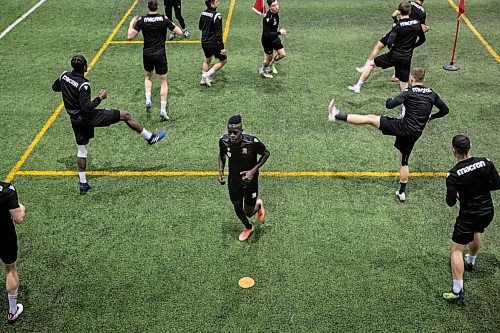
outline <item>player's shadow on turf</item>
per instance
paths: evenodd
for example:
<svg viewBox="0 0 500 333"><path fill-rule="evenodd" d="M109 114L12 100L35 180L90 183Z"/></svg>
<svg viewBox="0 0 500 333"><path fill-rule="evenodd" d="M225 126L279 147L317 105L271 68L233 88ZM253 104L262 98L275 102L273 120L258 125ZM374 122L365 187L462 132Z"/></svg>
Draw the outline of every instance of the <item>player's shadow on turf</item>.
<svg viewBox="0 0 500 333"><path fill-rule="evenodd" d="M227 223L223 223L222 229L223 239L227 240L228 239L233 239L237 240L239 234L243 228L242 224L235 216L235 221L228 221ZM261 236L266 232L266 228L261 224L259 222L251 221L254 226L254 231L244 243L254 243L258 242ZM225 247L229 247L229 243L225 243ZM238 223L238 227L235 227L234 223Z"/></svg>
<svg viewBox="0 0 500 333"><path fill-rule="evenodd" d="M109 171L113 172L122 171L137 171L141 172L146 171L154 171L165 170L169 165L165 164L157 165L150 165L140 166L136 165L132 167L129 165L116 165L116 160L110 160L102 163L97 167L90 166L87 171ZM66 157L57 159L57 162L65 166L67 170L76 170L76 157L73 155L71 155Z"/></svg>
<svg viewBox="0 0 500 333"><path fill-rule="evenodd" d="M482 254L480 250L477 258L475 266L472 272L465 272L468 280L482 279L487 278L494 276L499 266L500 262L494 254L488 253L483 253Z"/></svg>

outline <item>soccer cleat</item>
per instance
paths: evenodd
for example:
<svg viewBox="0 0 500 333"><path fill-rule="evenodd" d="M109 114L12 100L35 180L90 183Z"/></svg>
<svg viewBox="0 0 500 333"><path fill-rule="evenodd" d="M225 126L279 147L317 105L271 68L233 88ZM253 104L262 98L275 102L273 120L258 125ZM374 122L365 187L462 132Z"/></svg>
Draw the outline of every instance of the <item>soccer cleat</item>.
<svg viewBox="0 0 500 333"><path fill-rule="evenodd" d="M212 85L213 80L210 76L206 76L205 81L206 85L209 87L213 86Z"/></svg>
<svg viewBox="0 0 500 333"><path fill-rule="evenodd" d="M254 229L253 225L251 229L243 228L243 229L239 236L239 239L241 242L246 241L251 234L254 230Z"/></svg>
<svg viewBox="0 0 500 333"><path fill-rule="evenodd" d="M273 73L273 71L271 67L265 67L263 71L263 72L268 73Z"/></svg>
<svg viewBox="0 0 500 333"><path fill-rule="evenodd" d="M396 75L392 75L390 79L390 82L395 83L396 83L400 80L394 76Z"/></svg>
<svg viewBox="0 0 500 333"><path fill-rule="evenodd" d="M354 92L356 93L360 93L360 87L357 85L351 85L353 86L348 86L348 88L349 90Z"/></svg>
<svg viewBox="0 0 500 333"><path fill-rule="evenodd" d="M457 294L452 291L448 293L443 293L442 297L447 301L450 302L459 304L463 304L465 296L463 289Z"/></svg>
<svg viewBox="0 0 500 333"><path fill-rule="evenodd" d="M80 190L80 194L83 195L87 193L91 188L92 190L92 186L88 183L81 183L80 181L80 187L79 185Z"/></svg>
<svg viewBox="0 0 500 333"><path fill-rule="evenodd" d="M168 38L169 41L170 39L170 41L175 39L175 35L176 36L174 32L171 32Z"/></svg>
<svg viewBox="0 0 500 333"><path fill-rule="evenodd" d="M272 74L278 74L278 71L275 65L273 64L271 67Z"/></svg>
<svg viewBox="0 0 500 333"><path fill-rule="evenodd" d="M406 198L405 192L400 193L398 189L396 192L396 196L399 200L401 202L405 202Z"/></svg>
<svg viewBox="0 0 500 333"><path fill-rule="evenodd" d="M200 85L206 85L206 80L203 76L200 81Z"/></svg>
<svg viewBox="0 0 500 333"><path fill-rule="evenodd" d="M162 140L166 135L166 130L162 130L157 134L153 134L151 138L148 140L148 144L152 145Z"/></svg>
<svg viewBox="0 0 500 333"><path fill-rule="evenodd" d="M8 316L8 322L12 324L13 323L15 323L23 311L23 305L19 303L17 305L17 309L16 313L13 314L9 313Z"/></svg>
<svg viewBox="0 0 500 333"><path fill-rule="evenodd" d="M335 104L334 99L332 99L329 104L328 109L328 120L330 121L334 121L336 120L335 116L339 114L339 110L336 108Z"/></svg>
<svg viewBox="0 0 500 333"><path fill-rule="evenodd" d="M365 69L364 65L363 67L356 67L356 71L359 73L363 73L363 72Z"/></svg>
<svg viewBox="0 0 500 333"><path fill-rule="evenodd" d="M474 265L473 263L469 263L467 262L469 257L469 254L465 254L464 261L464 267L465 271L469 272L473 271Z"/></svg>
<svg viewBox="0 0 500 333"><path fill-rule="evenodd" d="M190 34L187 28L186 28L181 31L183 31L183 35L185 39L189 39L190 38Z"/></svg>
<svg viewBox="0 0 500 333"><path fill-rule="evenodd" d="M167 114L166 112L160 112L159 117L160 121L165 121L170 119Z"/></svg>
<svg viewBox="0 0 500 333"><path fill-rule="evenodd" d="M261 77L266 78L273 78L273 75L264 71L265 72L260 73L261 75Z"/></svg>
<svg viewBox="0 0 500 333"><path fill-rule="evenodd" d="M256 214L256 217L259 222L264 222L266 216L266 212L264 208L264 203L262 199L257 199L257 204L260 204L260 207Z"/></svg>
<svg viewBox="0 0 500 333"><path fill-rule="evenodd" d="M146 113L147 119L149 119L151 114L152 103L150 102L146 102L145 109L146 107Z"/></svg>

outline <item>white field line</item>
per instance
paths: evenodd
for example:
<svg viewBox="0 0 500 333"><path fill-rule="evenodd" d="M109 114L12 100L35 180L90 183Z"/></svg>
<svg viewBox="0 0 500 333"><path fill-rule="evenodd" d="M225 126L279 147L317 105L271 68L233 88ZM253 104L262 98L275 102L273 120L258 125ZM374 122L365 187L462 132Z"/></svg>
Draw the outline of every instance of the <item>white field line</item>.
<svg viewBox="0 0 500 333"><path fill-rule="evenodd" d="M1 33L0 34L0 39L1 39L8 33L18 24L21 22L27 17L41 5L47 0L41 0L36 4L28 11L20 17L6 29Z"/></svg>

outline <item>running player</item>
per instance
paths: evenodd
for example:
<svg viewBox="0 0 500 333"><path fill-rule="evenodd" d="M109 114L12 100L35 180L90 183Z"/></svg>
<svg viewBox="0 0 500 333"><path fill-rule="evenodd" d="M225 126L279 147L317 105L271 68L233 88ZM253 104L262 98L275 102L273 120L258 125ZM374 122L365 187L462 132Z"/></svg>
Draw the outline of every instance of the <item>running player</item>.
<svg viewBox="0 0 500 333"><path fill-rule="evenodd" d="M266 216L263 200L258 198L258 182L259 170L269 157L270 153L262 142L259 141L256 137L243 133L242 121L241 116L237 115L230 118L228 122L228 134L223 135L219 141L219 152L218 156L219 170L219 175L218 180L223 186L225 183L224 174L224 170L226 162L226 155L229 160L229 167L228 186L230 199L233 204L236 214L244 226L243 230L239 236L239 241L245 241L255 229L247 218L256 214L257 220L262 223ZM262 156L257 160L258 155Z"/></svg>
<svg viewBox="0 0 500 333"><path fill-rule="evenodd" d="M384 69L391 67L395 67L395 76L400 82L400 91L404 90L408 85L409 76L413 51L417 47L421 45L425 42L425 34L419 21L415 19L410 19L409 17L411 6L408 1L404 1L399 5L398 9L401 14L400 19L393 27L387 38L387 45L390 51L383 55L376 57L373 64L370 63L364 70L356 84L348 87L348 89L354 92L359 93L363 84L369 77L375 67L380 67Z"/></svg>
<svg viewBox="0 0 500 333"><path fill-rule="evenodd" d="M182 30L170 21L166 16L158 14L158 0L148 0L149 14L145 16L133 17L129 25L128 32L128 39L133 40L141 30L144 38L143 57L143 64L146 72L145 83L146 111L149 118L152 105L151 100L152 83L153 69L159 77L160 81L160 120L168 120L167 107L168 86L167 81L168 65L165 47L166 37L168 29L180 36L183 34Z"/></svg>
<svg viewBox="0 0 500 333"><path fill-rule="evenodd" d="M172 14L172 10L174 10L177 21L178 20L180 27L182 30L184 38L189 39L190 35L190 34L185 23L185 21L182 15L182 9L181 0L164 0L165 9L165 13L169 20L173 22ZM173 40L176 36L174 32L172 31L169 36L169 40Z"/></svg>
<svg viewBox="0 0 500 333"><path fill-rule="evenodd" d="M394 146L400 151L400 189L396 191L396 195L400 202L406 201L406 188L409 176L409 158L415 144L421 135L427 123L434 119L442 117L449 113L448 107L432 89L423 86L425 76L425 72L423 68L416 68L411 71L410 79L411 87L404 90L396 98L389 98L386 102L386 108L391 109L403 104L406 108L406 113L403 118L397 119L386 116L347 114L340 113L332 100L329 106L329 121L342 120L356 125L363 124L368 124L378 129L385 135L395 136L396 138ZM437 107L439 111L431 115L433 106Z"/></svg>
<svg viewBox="0 0 500 333"><path fill-rule="evenodd" d="M14 323L23 311L23 305L17 302L19 283L19 278L16 265L18 249L17 236L13 222L20 224L24 221L25 213L25 206L19 203L16 189L10 183L0 182L0 258L4 265L6 276L6 285L8 296L9 309L7 318L9 323Z"/></svg>
<svg viewBox="0 0 500 333"><path fill-rule="evenodd" d="M451 292L443 294L443 298L448 301L461 303L464 299L463 282L464 266L466 271L472 271L481 243L481 235L494 218L494 208L491 195L491 191L500 189L500 178L497 170L489 159L482 157L471 157L470 152L471 145L469 138L463 135L456 135L452 140L453 153L459 162L447 173L446 184L447 189L446 202L451 208L459 199L460 203L460 210L453 230L451 250L451 267L453 279L453 284ZM462 257L465 247L469 244L470 253L465 255L465 265Z"/></svg>
<svg viewBox="0 0 500 333"><path fill-rule="evenodd" d="M113 109L96 109L103 99L107 99L107 92L101 89L97 97L91 101L91 90L89 81L83 76L87 69L87 60L81 55L76 55L71 60L72 72L63 72L53 84L52 89L57 92L61 92L66 110L69 114L78 149L77 160L80 184L79 183L80 194L84 194L93 187L86 180L86 164L89 140L94 137L94 128L109 126L120 121L124 121L130 128L140 134L149 144L153 144L163 139L167 133L164 129L157 134L152 133L144 128L128 111Z"/></svg>
<svg viewBox="0 0 500 333"><path fill-rule="evenodd" d="M269 78L273 78L273 74L277 74L278 72L274 64L276 62L284 58L286 55L284 47L279 36L282 35L284 36L288 34L287 30L280 28L279 30L279 12L280 8L277 0L269 0L267 1L269 8L266 14L263 18L263 30L261 40L265 55L265 58L259 71L262 77ZM273 56L274 51L276 51L276 55Z"/></svg>
<svg viewBox="0 0 500 333"><path fill-rule="evenodd" d="M202 47L205 56L205 60L202 65L202 77L199 85L206 85L210 87L213 81L212 76L218 71L227 63L227 57L222 34L222 15L216 11L219 5L219 0L206 0L205 2L207 9L201 13L199 23L199 28L202 32ZM211 63L214 56L219 60L213 67L209 69Z"/></svg>

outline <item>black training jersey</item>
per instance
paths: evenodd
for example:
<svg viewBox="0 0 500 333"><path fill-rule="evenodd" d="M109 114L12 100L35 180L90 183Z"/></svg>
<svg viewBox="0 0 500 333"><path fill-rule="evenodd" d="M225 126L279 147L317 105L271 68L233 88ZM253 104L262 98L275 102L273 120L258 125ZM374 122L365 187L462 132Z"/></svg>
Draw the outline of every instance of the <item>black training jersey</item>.
<svg viewBox="0 0 500 333"><path fill-rule="evenodd" d="M411 58L413 53L414 48L418 47L425 42L425 36L419 20L406 18L394 24L387 40L387 45L391 50L395 58Z"/></svg>
<svg viewBox="0 0 500 333"><path fill-rule="evenodd" d="M401 119L400 124L402 132L407 134L407 135L420 136L429 120L429 119L433 106L435 106L440 110L432 116L432 119L442 117L449 113L449 110L447 106L433 90L419 85L417 86L407 88L401 92L399 96L387 100L386 107L390 109L402 104L406 107L405 116Z"/></svg>
<svg viewBox="0 0 500 333"><path fill-rule="evenodd" d="M247 134L243 134L241 142L235 144L231 142L228 134L224 134L219 141L220 156L226 155L229 160L229 179L241 179L240 172L250 170L258 164L257 155L263 155L266 150L266 146L255 137ZM254 175L258 176L258 170Z"/></svg>
<svg viewBox="0 0 500 333"><path fill-rule="evenodd" d="M11 216L9 210L18 208L20 207L18 199L17 193L13 185L4 182L0 182L0 238L3 243L3 237L12 234L14 227Z"/></svg>
<svg viewBox="0 0 500 333"><path fill-rule="evenodd" d="M269 9L266 14L263 18L263 26L262 39L265 39L270 40L278 38L280 34L278 30L279 24L279 13L273 14Z"/></svg>
<svg viewBox="0 0 500 333"><path fill-rule="evenodd" d="M165 44L167 36L168 29L173 30L175 26L165 15L153 14L149 14L145 16L140 16L137 20L134 27L136 31L142 31L144 40L144 44L143 51L146 53L150 53L165 52Z"/></svg>
<svg viewBox="0 0 500 333"><path fill-rule="evenodd" d="M91 101L91 89L88 80L81 74L73 72L63 72L57 80L52 84L52 89L57 92L62 92L63 101L66 109L69 114L74 116L94 110L100 103L101 99L98 97Z"/></svg>
<svg viewBox="0 0 500 333"><path fill-rule="evenodd" d="M459 162L449 171L446 178L447 194L446 200L448 205L453 206L456 202L457 196L460 202L460 217L467 218L481 216L489 214L493 211L493 205L491 195L491 191L496 190L500 188L500 177L494 165L489 159L481 157L473 157Z"/></svg>
<svg viewBox="0 0 500 333"><path fill-rule="evenodd" d="M215 10L211 8L207 8L205 11L201 12L199 23L199 28L202 33L202 46L210 48L215 48L224 49L224 46L222 36L222 15Z"/></svg>
<svg viewBox="0 0 500 333"><path fill-rule="evenodd" d="M418 20L421 24L425 24L426 18L426 14L425 10L423 6L413 1L410 2L411 6L411 11L409 17L411 18L409 19L414 19Z"/></svg>

